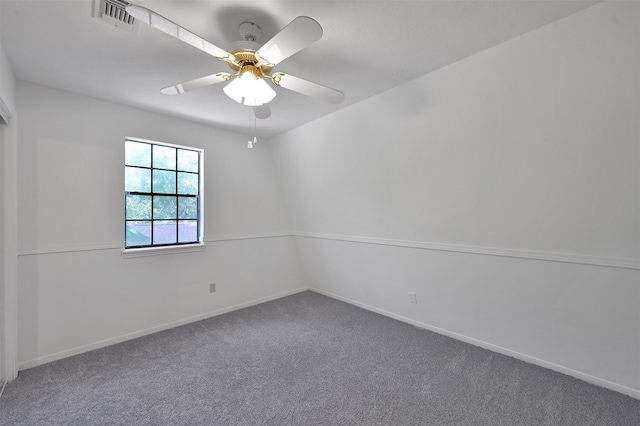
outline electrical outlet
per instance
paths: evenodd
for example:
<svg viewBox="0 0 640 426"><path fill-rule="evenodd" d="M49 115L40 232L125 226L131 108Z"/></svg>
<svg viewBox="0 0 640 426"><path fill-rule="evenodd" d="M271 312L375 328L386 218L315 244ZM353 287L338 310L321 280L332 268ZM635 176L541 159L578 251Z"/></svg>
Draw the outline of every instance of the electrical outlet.
<svg viewBox="0 0 640 426"><path fill-rule="evenodd" d="M409 298L409 302L412 303L417 303L417 300L416 293L412 292L408 292Z"/></svg>
<svg viewBox="0 0 640 426"><path fill-rule="evenodd" d="M210 293L214 293L216 290L216 285L215 283L211 283L209 286L209 291Z"/></svg>

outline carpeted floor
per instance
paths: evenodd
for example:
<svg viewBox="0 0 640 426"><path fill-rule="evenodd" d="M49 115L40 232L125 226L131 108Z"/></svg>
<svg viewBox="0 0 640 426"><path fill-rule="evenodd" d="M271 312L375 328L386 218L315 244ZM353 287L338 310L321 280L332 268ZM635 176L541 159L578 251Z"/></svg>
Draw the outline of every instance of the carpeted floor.
<svg viewBox="0 0 640 426"><path fill-rule="evenodd" d="M0 425L329 425L640 425L640 401L612 391L415 327L311 292L306 292L37 367L21 372L15 381L8 383L0 400Z"/></svg>

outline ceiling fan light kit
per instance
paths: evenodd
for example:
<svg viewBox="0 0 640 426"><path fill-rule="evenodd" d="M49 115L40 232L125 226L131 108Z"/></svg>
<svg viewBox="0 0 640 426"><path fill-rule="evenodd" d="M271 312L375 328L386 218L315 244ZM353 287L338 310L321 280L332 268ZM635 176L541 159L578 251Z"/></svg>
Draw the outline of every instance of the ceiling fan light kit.
<svg viewBox="0 0 640 426"><path fill-rule="evenodd" d="M339 91L304 79L280 72L270 75L271 70L274 66L321 38L323 29L314 19L304 16L297 17L261 47L255 42L262 34L260 27L253 22L244 22L239 25L239 32L245 40L233 43L229 52L214 45L166 18L146 8L135 5L127 5L126 12L140 21L195 47L228 64L234 73L218 73L163 88L161 92L165 94L179 94L225 81L231 81L223 89L226 95L238 103L254 107L255 118L266 118L271 115L268 103L275 99L276 93L265 80L270 80L274 85L332 103L341 103L344 99L344 94Z"/></svg>
<svg viewBox="0 0 640 426"><path fill-rule="evenodd" d="M252 70L245 70L241 70L239 78L233 79L223 90L230 98L239 103L249 106L258 106L266 104L272 100L276 96L276 92L258 75ZM249 65L242 68L254 68Z"/></svg>

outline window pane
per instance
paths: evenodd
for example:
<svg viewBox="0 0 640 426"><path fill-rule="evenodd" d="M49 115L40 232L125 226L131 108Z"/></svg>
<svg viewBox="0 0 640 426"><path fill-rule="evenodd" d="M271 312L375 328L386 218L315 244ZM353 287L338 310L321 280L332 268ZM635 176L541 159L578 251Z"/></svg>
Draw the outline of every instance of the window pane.
<svg viewBox="0 0 640 426"><path fill-rule="evenodd" d="M176 169L176 148L154 145L153 148L153 167L158 168L174 170Z"/></svg>
<svg viewBox="0 0 640 426"><path fill-rule="evenodd" d="M178 238L180 243L198 242L198 230L197 221L180 221L178 226L179 228Z"/></svg>
<svg viewBox="0 0 640 426"><path fill-rule="evenodd" d="M199 242L202 228L201 218L200 183L199 176L203 154L200 150L173 146L160 143L130 140L125 140L125 247L152 247L158 245L170 245Z"/></svg>
<svg viewBox="0 0 640 426"><path fill-rule="evenodd" d="M194 197L178 197L178 219L198 219L197 199Z"/></svg>
<svg viewBox="0 0 640 426"><path fill-rule="evenodd" d="M137 222L126 222L126 246L143 246L151 244L151 222L145 221L141 221Z"/></svg>
<svg viewBox="0 0 640 426"><path fill-rule="evenodd" d="M176 173L174 172L158 170L153 170L153 192L157 193L174 194L176 193Z"/></svg>
<svg viewBox="0 0 640 426"><path fill-rule="evenodd" d="M199 170L199 157L198 152L188 150L178 149L178 170L182 171L195 172L197 173Z"/></svg>
<svg viewBox="0 0 640 426"><path fill-rule="evenodd" d="M151 145L146 143L142 143L130 141L126 141L125 148L125 164L134 166L149 167L151 166Z"/></svg>
<svg viewBox="0 0 640 426"><path fill-rule="evenodd" d="M151 192L151 173L150 169L143 169L132 167L125 167L125 191L130 192Z"/></svg>
<svg viewBox="0 0 640 426"><path fill-rule="evenodd" d="M176 197L155 196L153 200L153 206L154 220L163 219L175 219L177 214L177 210L176 205L177 202Z"/></svg>
<svg viewBox="0 0 640 426"><path fill-rule="evenodd" d="M153 228L153 238L154 244L175 244L177 235L176 234L176 228L177 224L176 221L154 221Z"/></svg>
<svg viewBox="0 0 640 426"><path fill-rule="evenodd" d="M151 200L151 196L137 195L126 195L126 220L152 220Z"/></svg>
<svg viewBox="0 0 640 426"><path fill-rule="evenodd" d="M182 173L178 172L178 193L181 194L198 195L198 175L191 173Z"/></svg>

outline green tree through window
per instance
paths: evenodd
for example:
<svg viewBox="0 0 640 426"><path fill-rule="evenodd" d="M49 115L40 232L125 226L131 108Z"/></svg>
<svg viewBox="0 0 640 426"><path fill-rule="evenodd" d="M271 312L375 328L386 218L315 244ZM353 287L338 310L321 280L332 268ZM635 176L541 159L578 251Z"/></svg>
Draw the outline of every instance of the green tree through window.
<svg viewBox="0 0 640 426"><path fill-rule="evenodd" d="M201 223L200 172L202 165L202 150L179 146L133 139L126 139L125 144L125 248L134 248L201 243Z"/></svg>

